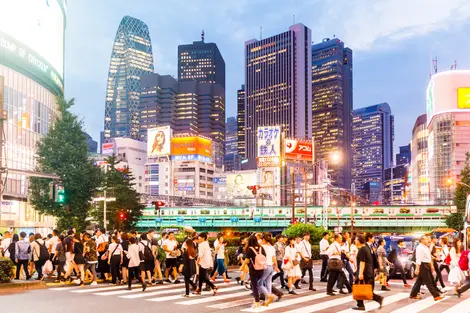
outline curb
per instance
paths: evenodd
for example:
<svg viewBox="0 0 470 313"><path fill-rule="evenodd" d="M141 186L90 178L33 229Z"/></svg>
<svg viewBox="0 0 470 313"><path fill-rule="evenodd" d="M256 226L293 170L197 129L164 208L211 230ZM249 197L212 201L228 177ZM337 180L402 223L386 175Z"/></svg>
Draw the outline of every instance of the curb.
<svg viewBox="0 0 470 313"><path fill-rule="evenodd" d="M7 293L18 292L22 292L26 290L32 290L43 289L47 288L45 282L41 281L33 282L24 282L4 283L0 284L0 295L6 294Z"/></svg>

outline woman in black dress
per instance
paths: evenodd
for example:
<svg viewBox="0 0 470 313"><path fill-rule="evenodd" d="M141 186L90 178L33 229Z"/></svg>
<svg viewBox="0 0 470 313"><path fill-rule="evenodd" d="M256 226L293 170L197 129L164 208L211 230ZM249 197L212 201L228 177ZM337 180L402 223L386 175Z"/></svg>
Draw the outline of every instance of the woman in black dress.
<svg viewBox="0 0 470 313"><path fill-rule="evenodd" d="M129 245L128 234L125 232L121 234L121 244L123 251L123 261L121 266L122 268L122 284L126 284L128 279L128 269L129 259L127 256Z"/></svg>
<svg viewBox="0 0 470 313"><path fill-rule="evenodd" d="M84 246L79 233L76 233L73 238L74 244L73 252L74 256L74 262L77 266L80 272L80 279L78 279L74 281L76 284L80 284L80 286L84 286L85 270L84 272L85 259L83 255L84 250Z"/></svg>
<svg viewBox="0 0 470 313"><path fill-rule="evenodd" d="M196 274L196 251L194 243L190 238L185 241L186 246L186 250L185 248L182 255L182 263L180 267L180 272L184 275L185 289L185 293L182 297L189 297L189 285L191 285L193 289L196 289L196 285L191 279L192 276Z"/></svg>

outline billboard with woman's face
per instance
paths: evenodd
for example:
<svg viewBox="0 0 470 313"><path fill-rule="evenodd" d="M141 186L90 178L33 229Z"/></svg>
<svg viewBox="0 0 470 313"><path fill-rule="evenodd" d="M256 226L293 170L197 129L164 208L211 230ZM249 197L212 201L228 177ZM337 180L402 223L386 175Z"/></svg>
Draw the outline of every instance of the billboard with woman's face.
<svg viewBox="0 0 470 313"><path fill-rule="evenodd" d="M153 128L147 130L147 155L150 157L166 156L170 154L171 146L171 131L170 126L165 126L161 127Z"/></svg>

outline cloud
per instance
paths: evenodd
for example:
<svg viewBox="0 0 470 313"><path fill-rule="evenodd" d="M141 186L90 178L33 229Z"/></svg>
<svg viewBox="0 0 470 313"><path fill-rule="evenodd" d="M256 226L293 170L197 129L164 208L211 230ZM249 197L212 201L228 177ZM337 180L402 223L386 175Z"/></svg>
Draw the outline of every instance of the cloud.
<svg viewBox="0 0 470 313"><path fill-rule="evenodd" d="M466 0L448 0L444 1L438 0L382 0L378 1L342 1L328 2L319 21L311 25L321 24L321 27L313 27L314 32L318 33L317 29L335 31L340 38L355 50L373 50L382 46L392 44L418 36L422 36L436 31L449 30L466 22L470 17L470 2Z"/></svg>

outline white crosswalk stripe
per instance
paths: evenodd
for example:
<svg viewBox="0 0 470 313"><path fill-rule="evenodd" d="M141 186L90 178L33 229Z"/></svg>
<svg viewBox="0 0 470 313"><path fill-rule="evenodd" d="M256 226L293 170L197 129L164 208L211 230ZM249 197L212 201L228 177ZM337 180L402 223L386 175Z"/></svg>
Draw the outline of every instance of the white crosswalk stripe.
<svg viewBox="0 0 470 313"><path fill-rule="evenodd" d="M122 299L139 301L143 300L162 303L166 302L175 308L172 312L181 312L186 308L197 306L211 310L234 310L244 312L306 313L323 312L351 313L356 311L351 308L357 304L350 295L343 296L339 294L333 298L325 294L325 285L314 286L318 292L309 291L306 287L297 291L298 295L290 295L284 292L284 296L281 301L272 303L267 307L262 306L253 310L251 306L254 300L250 290L246 290L234 281L227 284L223 283L217 283L218 289L217 295L213 296L211 291L203 291L201 296L190 294L189 298L181 297L184 293L184 284L169 284L149 286L146 291L142 293L140 284L134 284L132 291L125 290L126 285L117 286L99 285L95 287L88 286L86 287L66 286L59 288L50 288L51 291L69 292L78 296L80 294L113 298L113 296ZM375 293L385 295L381 312L401 313L418 312L433 312L433 306L438 305L434 310L439 307L438 311L445 313L467 313L470 306L470 298L464 298L459 302L453 296L446 296L442 301L436 301L429 296L420 300L409 300L409 293L402 288L402 292L392 292L377 291ZM379 308L379 304L372 301L365 301L365 312L376 312ZM279 288L279 283L273 285Z"/></svg>

